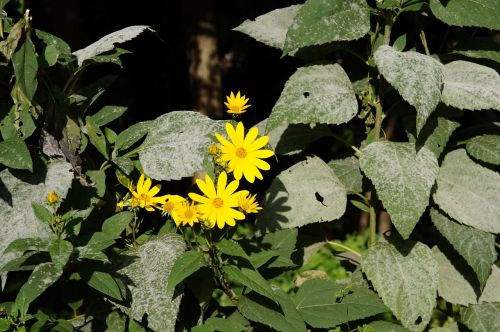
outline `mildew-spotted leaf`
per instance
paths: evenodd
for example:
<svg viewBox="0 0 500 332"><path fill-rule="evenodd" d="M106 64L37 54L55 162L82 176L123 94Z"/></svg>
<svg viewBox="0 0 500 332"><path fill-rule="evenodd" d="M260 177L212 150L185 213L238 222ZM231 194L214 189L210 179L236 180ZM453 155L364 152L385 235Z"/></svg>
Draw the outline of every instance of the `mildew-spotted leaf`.
<svg viewBox="0 0 500 332"><path fill-rule="evenodd" d="M275 128L283 124L314 124L318 123L335 124L339 124L344 123L350 120L357 114L358 106L352 85L347 75L340 65L336 64L329 64L325 65L315 65L299 68L289 79L286 83L284 88L269 117L266 127L266 132L269 132Z"/></svg>
<svg viewBox="0 0 500 332"><path fill-rule="evenodd" d="M490 302L500 302L500 292L498 291L500 288L500 268L493 264L491 271L491 273L488 279L479 299L479 303Z"/></svg>
<svg viewBox="0 0 500 332"><path fill-rule="evenodd" d="M352 0L348 1L338 0L331 0L327 1L319 0L307 0L299 10L288 30L286 37L284 48L284 52L288 53L302 47L315 45L319 45L335 41L343 41L359 39L365 35L370 29L370 19L369 8L364 0Z"/></svg>
<svg viewBox="0 0 500 332"><path fill-rule="evenodd" d="M433 153L425 147L421 147L417 154L415 144L384 141L370 144L362 150L360 158L360 168L373 183L380 199L389 213L392 221L400 234L406 239L410 235L429 203L429 196L439 170L437 159Z"/></svg>
<svg viewBox="0 0 500 332"><path fill-rule="evenodd" d="M362 192L363 176L360 169L359 163L359 159L354 156L351 156L344 159L338 159L328 162L328 164L333 170L335 174L344 185L348 191Z"/></svg>
<svg viewBox="0 0 500 332"><path fill-rule="evenodd" d="M35 173L20 171L10 171L6 169L0 172L0 227L2 230L2 236L0 236L0 254L13 241L17 239L36 237L44 239L50 239L53 235L48 224L41 222L35 215L30 203L32 202L48 207L46 200L49 193L53 191L57 193L60 198L65 198L73 178L72 168L70 164L66 162L54 162L48 164L46 169L43 167L35 167ZM13 252L0 255L0 268L9 261L23 253Z"/></svg>
<svg viewBox="0 0 500 332"><path fill-rule="evenodd" d="M418 134L424 125L427 119L441 100L441 88L443 81L443 65L431 57L420 53L411 51L405 52L399 52L390 46L384 45L378 48L374 55L375 62L380 72L384 77L401 95L410 105L414 106L417 112L416 128Z"/></svg>
<svg viewBox="0 0 500 332"><path fill-rule="evenodd" d="M483 110L494 109L500 111L500 76L494 69L474 63L466 61L454 61L444 66L444 84L442 94L442 101L446 104L460 109L477 110Z"/></svg>
<svg viewBox="0 0 500 332"><path fill-rule="evenodd" d="M500 30L500 25L498 5L498 0L449 0L445 1L439 0L430 0L430 8L433 14L440 20L450 25L461 26L467 26L484 27L497 30Z"/></svg>
<svg viewBox="0 0 500 332"><path fill-rule="evenodd" d="M483 161L493 164L498 165L500 164L500 135L483 135L481 136L477 136L473 138L467 143L466 148L467 152L472 156L477 159Z"/></svg>
<svg viewBox="0 0 500 332"><path fill-rule="evenodd" d="M301 162L280 173L273 181L265 196L262 204L264 208L259 215L257 222L260 228L272 230L274 229L300 227L311 223L335 220L341 217L345 213L347 199L345 187L336 176L330 167L318 157L313 157Z"/></svg>
<svg viewBox="0 0 500 332"><path fill-rule="evenodd" d="M387 242L381 242L377 243L364 252L361 258L362 269L384 302L405 327L416 332L424 330L430 320L432 311L436 304L436 295L438 283L438 265L430 249L421 242L405 241L394 245Z"/></svg>
<svg viewBox="0 0 500 332"><path fill-rule="evenodd" d="M126 283L131 295L131 307L126 307L121 304L116 304L120 309L132 318L136 320L141 321L144 315L147 314L148 320L148 326L155 331L174 331L178 311L181 299L180 294L174 298L173 291L167 291L167 283L168 277L176 259L185 251L185 245L184 241L180 236L173 234L168 234L146 242L137 249L128 252L113 263L123 267L118 270L119 273L124 275L123 281Z"/></svg>
<svg viewBox="0 0 500 332"><path fill-rule="evenodd" d="M474 332L483 332L500 331L500 303L484 303L482 304L471 305L468 307L464 307L460 309L460 315L462 322Z"/></svg>
<svg viewBox="0 0 500 332"><path fill-rule="evenodd" d="M484 287L487 280L490 275L493 263L496 261L497 255L495 247L495 235L482 231L478 229L457 223L449 219L437 210L433 208L430 213L431 219L433 223L438 230L449 242L453 247L466 261L475 272L481 288Z"/></svg>
<svg viewBox="0 0 500 332"><path fill-rule="evenodd" d="M211 143L210 136L214 136L216 132L225 133L224 125L225 121L215 121L197 112L187 111L174 111L158 117L150 126L148 134L144 142L140 148L139 157L144 171L148 176L158 180L177 180L185 177L192 176L195 172L204 170L203 161L208 152L208 148Z"/></svg>
<svg viewBox="0 0 500 332"><path fill-rule="evenodd" d="M500 175L497 173L476 163L470 159L464 149L459 149L447 154L441 166L437 180L437 189L434 195L434 200L444 212L459 222L487 232L496 233L500 233L500 204L498 204L498 197L500 197Z"/></svg>
<svg viewBox="0 0 500 332"><path fill-rule="evenodd" d="M283 49L287 32L293 21L293 19L302 5L293 5L288 7L276 9L270 12L257 17L256 17L254 21L250 20L246 20L234 29L232 29L246 34L258 41L274 48Z"/></svg>

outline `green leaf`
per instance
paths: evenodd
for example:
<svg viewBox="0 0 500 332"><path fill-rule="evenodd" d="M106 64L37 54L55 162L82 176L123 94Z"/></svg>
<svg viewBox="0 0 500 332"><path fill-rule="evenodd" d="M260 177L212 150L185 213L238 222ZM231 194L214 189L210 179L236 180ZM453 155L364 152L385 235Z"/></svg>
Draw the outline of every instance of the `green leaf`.
<svg viewBox="0 0 500 332"><path fill-rule="evenodd" d="M46 239L42 238L19 238L9 243L3 252L3 254L11 253L16 252L21 253L21 254L27 251L47 251L49 243Z"/></svg>
<svg viewBox="0 0 500 332"><path fill-rule="evenodd" d="M84 61L106 52L114 49L114 44L118 43L122 43L132 39L136 37L143 32L147 30L154 31L148 26L139 26L130 26L126 28L116 31L103 37L97 41L90 45L84 48L77 51L73 52L73 55L77 57L78 65L81 66Z"/></svg>
<svg viewBox="0 0 500 332"><path fill-rule="evenodd" d="M380 72L384 77L401 95L410 105L414 106L417 112L417 118L416 122L417 134L419 134L429 116L435 109L438 104L441 100L441 87L443 82L444 72L443 65L431 57L426 55L411 51L407 52L399 52L387 45L383 45L377 49L374 55L375 61Z"/></svg>
<svg viewBox="0 0 500 332"><path fill-rule="evenodd" d="M479 300L479 303L488 302L500 302L500 292L497 291L500 289L500 268L493 264L491 274L488 279Z"/></svg>
<svg viewBox="0 0 500 332"><path fill-rule="evenodd" d="M120 301L124 300L124 295L123 297L122 291L119 285L113 276L106 272L93 270L95 271L89 271L88 276L84 273L81 277L86 281L88 285L102 293L113 298L114 299Z"/></svg>
<svg viewBox="0 0 500 332"><path fill-rule="evenodd" d="M286 83L284 88L269 117L266 127L266 132L270 132L279 126L285 124L315 124L319 123L334 124L339 124L347 122L353 118L357 114L358 108L357 101L350 81L347 75L340 65L336 64L329 64L325 65L313 65L306 67L299 68L289 79Z"/></svg>
<svg viewBox="0 0 500 332"><path fill-rule="evenodd" d="M105 193L106 187L106 175L104 170L100 169L101 170L87 170L86 174L92 182L93 186L96 188L98 197L103 197Z"/></svg>
<svg viewBox="0 0 500 332"><path fill-rule="evenodd" d="M500 135L484 135L480 136L477 136L473 138L467 143L466 148L467 152L472 156L477 159L483 161L496 165L500 165Z"/></svg>
<svg viewBox="0 0 500 332"><path fill-rule="evenodd" d="M500 331L500 303L485 303L483 304L471 305L467 308L461 308L460 313L461 319L464 324L474 332L483 332Z"/></svg>
<svg viewBox="0 0 500 332"><path fill-rule="evenodd" d="M126 331L126 322L127 318L125 315L121 315L119 311L113 311L107 315L106 319L106 323L107 331Z"/></svg>
<svg viewBox="0 0 500 332"><path fill-rule="evenodd" d="M438 282L438 265L434 258L431 250L421 242L405 241L397 244L397 247L390 243L378 242L363 253L361 260L362 269L384 302L405 327L412 331L422 331L427 325L431 317L432 311L436 304L436 294Z"/></svg>
<svg viewBox="0 0 500 332"><path fill-rule="evenodd" d="M11 27L10 32L6 39L0 42L0 51L4 56L7 61L11 60L13 54L16 50L19 42L23 36L25 25L25 20L21 20Z"/></svg>
<svg viewBox="0 0 500 332"><path fill-rule="evenodd" d="M0 273L8 272L13 271L32 271L39 263L47 262L46 256L44 253L40 253L36 251L33 251L26 253L22 257L15 258L5 264L0 269Z"/></svg>
<svg viewBox="0 0 500 332"><path fill-rule="evenodd" d="M240 332L245 330L245 326L238 322L234 320L215 317L210 317L205 321L203 325L196 326L191 329L192 332Z"/></svg>
<svg viewBox="0 0 500 332"><path fill-rule="evenodd" d="M3 164L8 167L18 169L23 169L31 171L33 170L33 164L30 153L25 142L22 139L15 137L6 140L0 143L0 164Z"/></svg>
<svg viewBox="0 0 500 332"><path fill-rule="evenodd" d="M42 263L35 268L26 282L19 291L16 298L16 303L21 313L21 317L25 316L28 310L30 303L40 295L50 286L57 281L62 274L62 269L54 263Z"/></svg>
<svg viewBox="0 0 500 332"><path fill-rule="evenodd" d="M383 141L370 144L362 150L360 161L360 168L373 183L380 199L391 216L391 220L400 234L406 239L410 236L419 219L429 204L429 198L431 190L439 171L437 159L431 151L423 147L416 153L416 146L410 143L404 143Z"/></svg>
<svg viewBox="0 0 500 332"><path fill-rule="evenodd" d="M335 174L344 185L347 191L356 192L362 192L363 174L362 176L359 164L359 160L355 156L351 156L344 159L338 159L328 162L328 164L333 170Z"/></svg>
<svg viewBox="0 0 500 332"><path fill-rule="evenodd" d="M234 29L232 29L246 34L258 41L275 48L282 49L284 48L285 40L287 32L301 6L302 5L293 5L291 6L277 9L257 17L254 21L246 20Z"/></svg>
<svg viewBox="0 0 500 332"><path fill-rule="evenodd" d="M241 257L247 259L248 259L248 256L241 246L235 241L230 239L221 239L223 240L219 241L216 245L219 250L223 253L229 256Z"/></svg>
<svg viewBox="0 0 500 332"><path fill-rule="evenodd" d="M106 159L108 159L107 144L105 137L103 133L99 127L95 124L90 116L85 117L85 127L91 143Z"/></svg>
<svg viewBox="0 0 500 332"><path fill-rule="evenodd" d="M439 267L438 293L442 298L448 302L466 306L477 303L477 296L473 287L469 281L459 271L439 248L435 246L432 250Z"/></svg>
<svg viewBox="0 0 500 332"><path fill-rule="evenodd" d="M264 208L257 218L257 223L260 228L270 229L291 228L303 226L310 223L331 221L339 218L344 214L347 201L346 191L340 180L336 177L331 168L318 157L312 157L294 165L281 173L274 179L266 193L262 204Z"/></svg>
<svg viewBox="0 0 500 332"><path fill-rule="evenodd" d="M56 239L49 245L48 249L52 262L59 268L62 270L68 261L73 251L73 245L69 242L65 240L60 239Z"/></svg>
<svg viewBox="0 0 500 332"><path fill-rule="evenodd" d="M203 163L203 156L207 154L208 148L211 143L210 136L212 136L217 132L225 132L224 125L226 121L215 121L197 112L187 111L174 111L158 117L151 126L147 137L142 145L139 153L140 161L143 167L144 173L157 180L177 180L183 177L192 176L195 172L204 170Z"/></svg>
<svg viewBox="0 0 500 332"><path fill-rule="evenodd" d="M36 36L44 43L46 48L54 48L57 52L57 60L61 61L62 63L66 63L72 60L71 50L68 44L60 38L46 32L36 29L35 32Z"/></svg>
<svg viewBox="0 0 500 332"><path fill-rule="evenodd" d="M178 311L182 295L174 297L172 292L168 292L166 287L170 273L175 261L185 250L185 243L182 237L172 234L168 234L146 242L136 249L128 252L113 264L124 266L116 271L125 276L123 280L127 285L131 295L131 307L126 307L120 304L115 304L131 318L140 321L147 314L149 328L158 331L174 331Z"/></svg>
<svg viewBox="0 0 500 332"><path fill-rule="evenodd" d="M433 223L438 230L450 243L459 254L463 257L476 273L481 289L485 284L490 274L493 263L496 261L497 255L495 247L495 235L467 226L456 223L452 221L435 209L431 209L430 215Z"/></svg>
<svg viewBox="0 0 500 332"><path fill-rule="evenodd" d="M104 126L105 125L109 123L123 115L127 109L127 107L119 106L105 106L98 111L98 112L91 116L92 120L93 123L98 127Z"/></svg>
<svg viewBox="0 0 500 332"><path fill-rule="evenodd" d="M435 327L430 329L429 332L460 332L460 329L457 322L451 322L447 321L444 326L440 327Z"/></svg>
<svg viewBox="0 0 500 332"><path fill-rule="evenodd" d="M18 84L21 90L30 102L32 100L37 89L37 81L36 77L38 68L38 63L34 45L30 39L26 38L24 42L12 56L12 62L16 79L16 84Z"/></svg>
<svg viewBox="0 0 500 332"><path fill-rule="evenodd" d="M494 69L467 61L454 61L444 65L444 84L442 94L442 101L446 104L460 109L477 110L483 110L494 109L500 112L500 92L498 88L500 85L500 76Z"/></svg>
<svg viewBox="0 0 500 332"><path fill-rule="evenodd" d="M122 171L126 174L130 175L130 174L134 169L135 167L134 162L132 159L125 157L117 157L112 159L113 163ZM126 180L125 186L127 186L128 178L124 179Z"/></svg>
<svg viewBox="0 0 500 332"><path fill-rule="evenodd" d="M376 322L371 322L368 326L372 328L373 332L408 332L409 330L400 325L385 321L374 321Z"/></svg>
<svg viewBox="0 0 500 332"><path fill-rule="evenodd" d="M270 232L264 235L262 239L261 246L266 247L270 246L273 254L278 256L271 263L266 266L269 268L275 268L297 266L292 260L292 256L296 249L295 248L297 240L298 234L298 228L293 228L289 229L278 230L274 232Z"/></svg>
<svg viewBox="0 0 500 332"><path fill-rule="evenodd" d="M168 277L167 286L167 291L171 292L178 284L201 268L207 265L203 253L196 251L186 251L176 259L174 264Z"/></svg>
<svg viewBox="0 0 500 332"><path fill-rule="evenodd" d="M490 37L480 38L476 37L461 41L453 49L452 53L459 54L471 58L486 59L498 62L500 62L500 45L491 38Z"/></svg>
<svg viewBox="0 0 500 332"><path fill-rule="evenodd" d="M289 53L295 50L306 46L319 45L335 41L343 41L359 39L365 35L370 29L370 17L369 8L364 0L352 0L347 2L340 0L320 1L322 0L307 0L299 10L288 30L286 37L284 48L284 53Z"/></svg>
<svg viewBox="0 0 500 332"><path fill-rule="evenodd" d="M362 201L354 200L350 200L351 204L353 205L362 211L369 213L371 208Z"/></svg>
<svg viewBox="0 0 500 332"><path fill-rule="evenodd" d="M500 195L500 175L496 172L481 166L472 161L467 155L465 149L459 149L447 154L441 166L437 180L437 189L434 195L434 200L442 210L455 220L459 222L487 232L500 233L500 206L497 199Z"/></svg>
<svg viewBox="0 0 500 332"><path fill-rule="evenodd" d="M0 330L1 332L8 331L10 327L10 321L6 318L0 318Z"/></svg>
<svg viewBox="0 0 500 332"><path fill-rule="evenodd" d="M500 30L500 25L498 3L496 0L449 0L445 1L439 0L430 0L430 8L433 14L440 20L450 25L460 26L467 26L484 27L496 30Z"/></svg>
<svg viewBox="0 0 500 332"><path fill-rule="evenodd" d="M276 302L276 299L269 283L261 276L259 272L249 268L243 267L240 269L235 266L231 265L223 266L223 272L229 280L235 282L244 286Z"/></svg>
<svg viewBox="0 0 500 332"><path fill-rule="evenodd" d="M55 191L64 200L71 185L73 178L72 168L70 164L66 162L52 162L45 167L37 167L35 173L23 172L16 172L16 177L8 170L0 171L0 180L2 184L0 189L0 227L2 230L2 236L0 236L0 254L12 242L17 239L35 237L47 240L54 236L48 224L39 221L31 207L31 203L46 204L46 197L51 191ZM16 257L20 256L20 252L10 252L12 253L0 255L0 268L7 262Z"/></svg>
<svg viewBox="0 0 500 332"><path fill-rule="evenodd" d="M345 289L339 285L330 280L322 279L311 279L304 282L297 293L295 301L297 309L304 320L310 325L316 328L325 328L334 327L343 323L364 318L388 311L388 309L378 297L377 295L367 289L359 287L349 287Z"/></svg>
<svg viewBox="0 0 500 332"><path fill-rule="evenodd" d="M118 238L122 232L132 220L134 217L134 213L130 211L122 211L110 217L103 222L102 228L102 232L114 238Z"/></svg>
<svg viewBox="0 0 500 332"><path fill-rule="evenodd" d="M150 127L153 122L151 121L144 121L133 124L129 127L121 132L117 137L115 143L115 150L123 150L127 149L137 142L143 137L147 134Z"/></svg>
<svg viewBox="0 0 500 332"><path fill-rule="evenodd" d="M59 52L55 46L53 45L48 45L44 50L44 58L48 65L51 66L52 66L57 63L57 60L59 56Z"/></svg>
<svg viewBox="0 0 500 332"><path fill-rule="evenodd" d="M320 124L313 127L307 124L285 124L280 125L268 133L269 140L269 144L277 155L290 155L300 153L312 143L320 138L331 135L331 132L327 125Z"/></svg>
<svg viewBox="0 0 500 332"><path fill-rule="evenodd" d="M272 287L273 296L279 302L279 306L275 303L254 293L251 293L241 297L238 304L238 309L246 318L269 326L278 331L287 332L294 332L296 331L303 332L307 331L305 324L288 295L282 291L279 287Z"/></svg>
<svg viewBox="0 0 500 332"><path fill-rule="evenodd" d="M44 206L35 202L32 202L32 208L35 216L41 221L50 225L52 223L53 219L53 213L51 212Z"/></svg>

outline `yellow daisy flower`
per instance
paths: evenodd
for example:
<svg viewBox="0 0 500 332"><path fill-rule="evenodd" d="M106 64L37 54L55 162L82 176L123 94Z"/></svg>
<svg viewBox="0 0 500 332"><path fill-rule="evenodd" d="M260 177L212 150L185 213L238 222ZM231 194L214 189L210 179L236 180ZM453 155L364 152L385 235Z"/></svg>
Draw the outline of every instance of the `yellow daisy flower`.
<svg viewBox="0 0 500 332"><path fill-rule="evenodd" d="M49 193L46 199L48 204L50 205L54 205L60 202L61 200L61 199L57 194L57 193L53 191Z"/></svg>
<svg viewBox="0 0 500 332"><path fill-rule="evenodd" d="M189 196L193 201L201 203L198 205L199 210L207 221L207 227L213 228L216 224L221 230L225 224L235 227L235 220L243 220L245 217L243 213L235 209L238 207L238 196L240 192L235 192L239 185L239 180L234 180L227 185L227 173L222 171L217 180L217 186L215 186L213 181L207 174L205 177L205 182L199 179L195 180L198 187L205 196L194 193L188 193Z"/></svg>
<svg viewBox="0 0 500 332"><path fill-rule="evenodd" d="M184 226L188 224L192 227L194 223L198 223L202 217L202 215L197 204L196 206L193 202L189 203L185 200L184 202L176 204L175 208L172 211L172 217L177 227L182 224Z"/></svg>
<svg viewBox="0 0 500 332"><path fill-rule="evenodd" d="M165 196L155 197L159 192L161 188L160 184L151 187L152 183L151 179L144 176L142 173L137 183L136 190L133 189L131 183L129 186L129 190L133 196L129 201L130 205L133 207L138 207L146 209L148 211L154 211L154 208L158 208L165 203Z"/></svg>
<svg viewBox="0 0 500 332"><path fill-rule="evenodd" d="M216 132L215 136L222 145L220 148L221 154L221 159L228 162L229 171L234 173L235 179L240 180L243 175L249 183L253 183L256 177L262 181L263 177L259 169L266 170L270 170L270 164L260 159L274 156L274 151L261 149L267 144L269 140L268 136L262 136L258 138L258 128L254 127L249 130L247 135L245 136L243 124L240 121L235 128L230 123L226 123L226 130L231 142Z"/></svg>
<svg viewBox="0 0 500 332"><path fill-rule="evenodd" d="M230 94L230 96L226 96L227 102L224 102L224 103L228 109L226 113L238 115L246 112L248 107L252 105L246 105L250 98L246 98L245 95L240 95L240 94L239 90L237 94L236 97L232 91Z"/></svg>
<svg viewBox="0 0 500 332"><path fill-rule="evenodd" d="M238 197L238 205L241 210L243 210L243 212L247 214L252 213L257 213L262 209L256 201L256 193L252 196L248 191L244 190L245 191L240 191L240 193Z"/></svg>
<svg viewBox="0 0 500 332"><path fill-rule="evenodd" d="M183 203L187 201L184 197L177 195L167 195L163 196L165 200L160 209L165 213L169 214L173 213L172 212L179 203Z"/></svg>

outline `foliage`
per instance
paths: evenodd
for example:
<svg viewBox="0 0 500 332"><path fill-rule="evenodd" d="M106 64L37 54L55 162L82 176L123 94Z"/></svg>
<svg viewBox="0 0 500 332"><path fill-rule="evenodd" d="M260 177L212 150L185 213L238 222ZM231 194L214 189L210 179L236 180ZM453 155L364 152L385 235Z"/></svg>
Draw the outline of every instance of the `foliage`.
<svg viewBox="0 0 500 332"><path fill-rule="evenodd" d="M226 98L227 120L216 120L194 111L170 110L156 119L124 124L127 108L118 104L97 108L96 102L113 82L114 76L85 76L90 68L123 67L121 57L129 52L116 46L154 29L147 26L131 26L107 35L87 47L73 52L62 39L34 28L28 10L22 18L4 17L0 22L1 83L11 91L1 96L0 111L0 253L1 294L0 331L92 330L131 331L247 331L254 330L303 331L318 329L372 331L459 331L494 331L500 329L500 275L497 257L500 223L499 126L500 97L499 54L491 47L500 12L494 1L441 0L307 0L302 4L277 9L245 22L234 29L295 58L300 67L289 77L267 118L255 126L240 119L252 114L251 96L232 92ZM353 235L360 214L368 218L368 231ZM395 227L378 237L377 224L382 225L385 215ZM432 42L426 36L433 25L446 26L447 33L433 31ZM179 181L194 176L194 184L179 189Z"/></svg>

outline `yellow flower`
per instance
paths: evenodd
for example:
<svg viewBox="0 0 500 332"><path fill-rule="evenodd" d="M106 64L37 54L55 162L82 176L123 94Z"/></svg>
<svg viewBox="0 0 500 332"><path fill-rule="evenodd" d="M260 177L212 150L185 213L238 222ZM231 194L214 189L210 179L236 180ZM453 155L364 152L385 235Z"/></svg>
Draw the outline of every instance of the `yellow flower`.
<svg viewBox="0 0 500 332"><path fill-rule="evenodd" d="M166 196L162 196L166 199L161 207L161 210L166 213L171 214L175 207L180 203L186 202L186 200L184 197L177 195L164 195Z"/></svg>
<svg viewBox="0 0 500 332"><path fill-rule="evenodd" d="M211 144L209 147L209 154L213 156L217 155L218 151L218 145L216 144Z"/></svg>
<svg viewBox="0 0 500 332"><path fill-rule="evenodd" d="M49 193L46 199L48 204L50 205L54 205L60 202L61 199L60 198L57 194L57 193L53 191Z"/></svg>
<svg viewBox="0 0 500 332"><path fill-rule="evenodd" d="M245 137L243 124L240 121L235 128L230 123L226 123L226 130L231 142L226 139L218 133L214 134L222 145L220 148L222 160L228 161L229 171L233 171L235 179L240 180L243 175L249 183L253 183L256 177L261 180L263 179L262 175L259 169L266 170L270 170L270 164L260 159L270 157L274 155L274 151L261 149L268 143L269 139L266 135L258 138L258 128L254 127L250 129Z"/></svg>
<svg viewBox="0 0 500 332"><path fill-rule="evenodd" d="M239 90L236 96L231 91L230 96L226 96L227 102L224 103L228 109L227 113L238 115L246 112L247 108L252 105L246 105L250 98L246 98L245 95L240 95L240 94Z"/></svg>
<svg viewBox="0 0 500 332"><path fill-rule="evenodd" d="M200 203L198 207L204 218L208 220L207 225L208 227L213 228L216 224L221 230L225 224L235 227L235 220L243 220L245 217L243 213L233 208L238 208L238 196L240 192L235 192L239 185L239 180L234 180L227 185L227 173L222 171L217 180L217 186L216 188L213 181L207 174L205 177L205 182L197 178L196 183L201 191L205 196L194 193L189 193L189 196L192 200Z"/></svg>
<svg viewBox="0 0 500 332"><path fill-rule="evenodd" d="M139 179L135 191L130 184L129 189L133 196L129 201L130 205L133 207L138 207L146 209L148 211L154 211L154 208L158 208L165 203L165 196L155 197L159 192L161 188L160 184L151 187L152 183L151 179L144 176L142 173Z"/></svg>
<svg viewBox="0 0 500 332"><path fill-rule="evenodd" d="M184 226L188 224L192 227L194 223L198 223L202 217L202 215L197 204L196 206L193 202L189 203L185 200L184 202L176 204L172 212L172 216L175 223L177 227L181 224Z"/></svg>
<svg viewBox="0 0 500 332"><path fill-rule="evenodd" d="M238 197L238 205L241 210L243 210L243 212L247 214L252 213L257 213L262 209L256 201L256 193L252 196L248 191L244 190L239 192L240 193Z"/></svg>

